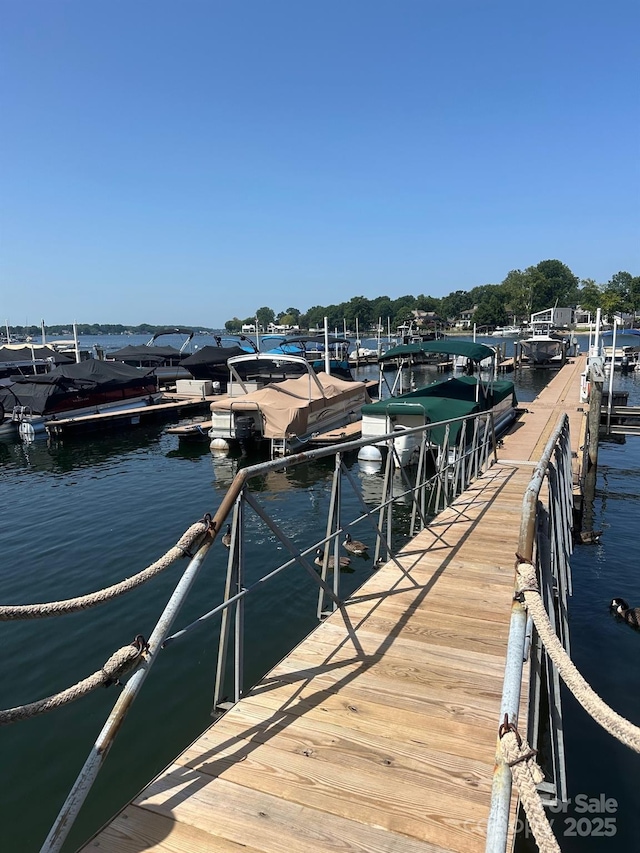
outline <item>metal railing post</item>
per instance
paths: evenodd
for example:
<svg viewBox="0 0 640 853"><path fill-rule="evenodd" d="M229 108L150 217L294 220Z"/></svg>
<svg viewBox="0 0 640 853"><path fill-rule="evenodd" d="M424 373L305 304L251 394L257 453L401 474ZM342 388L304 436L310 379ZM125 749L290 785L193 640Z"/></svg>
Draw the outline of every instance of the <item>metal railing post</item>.
<svg viewBox="0 0 640 853"><path fill-rule="evenodd" d="M235 607L234 632L234 703L238 702L242 696L244 680L244 623L245 595L238 598ZM234 518L237 530L237 561L235 577L236 595L244 591L245 562L244 557L244 500L242 494L237 504L237 512Z"/></svg>
<svg viewBox="0 0 640 853"><path fill-rule="evenodd" d="M137 696L187 595L196 579L206 555L214 539L207 533L205 538L200 544L165 607L149 639L149 647L145 660L127 681L93 746L83 766L41 848L40 853L58 853L62 846L97 776L133 702Z"/></svg>
<svg viewBox="0 0 640 853"><path fill-rule="evenodd" d="M228 607L222 611L213 702L213 706L211 714L214 717L228 709L232 704L225 701L223 696L227 659L231 614ZM223 602L229 602L238 586L239 536L241 528L239 521L242 491L235 500L231 529L231 540L223 598Z"/></svg>

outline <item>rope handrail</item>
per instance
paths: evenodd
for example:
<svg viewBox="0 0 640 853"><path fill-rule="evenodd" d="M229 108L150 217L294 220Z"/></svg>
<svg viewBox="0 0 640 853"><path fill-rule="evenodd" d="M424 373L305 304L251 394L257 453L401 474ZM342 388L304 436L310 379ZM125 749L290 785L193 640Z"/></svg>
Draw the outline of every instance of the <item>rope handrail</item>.
<svg viewBox="0 0 640 853"><path fill-rule="evenodd" d="M518 591L522 596L527 610L533 621L539 636L546 650L567 687L582 706L599 725L627 746L635 751L640 753L640 727L631 723L607 705L582 676L560 642L550 622L539 591L535 568L531 563L518 557L516 565L518 580Z"/></svg>
<svg viewBox="0 0 640 853"><path fill-rule="evenodd" d="M580 674L558 638L547 614L539 589L535 565L516 554L517 594L524 604L535 626L539 637L565 684L579 703L599 725L624 744L635 751L640 753L640 728L631 723L608 706ZM520 736L515 726L509 724L505 714L505 721L499 732L501 757L510 770L529 824L541 853L559 853L560 847L548 819L536 787L545 777L535 759L536 753Z"/></svg>
<svg viewBox="0 0 640 853"><path fill-rule="evenodd" d="M129 672L139 664L148 648L147 644L142 635L138 635L131 644L120 648L110 656L100 669L70 687L51 696L29 703L0 711L0 726L33 717L63 706L84 696L101 686L109 686L114 683L119 684L119 679Z"/></svg>
<svg viewBox="0 0 640 853"><path fill-rule="evenodd" d="M541 853L560 853L560 848L546 814L536 787L544 778L544 774L535 759L536 751L531 749L526 741L522 739L514 725L509 725L507 714L500 730L500 749L505 764L509 767L520 796L520 800L536 842Z"/></svg>
<svg viewBox="0 0 640 853"><path fill-rule="evenodd" d="M182 557L191 557L191 549L201 536L212 527L210 515L191 525L175 545L166 552L162 557L140 572L115 584L88 594L64 600L23 605L0 605L0 621L22 620L43 618L76 612L93 607L115 598L145 583L168 568L173 562Z"/></svg>
<svg viewBox="0 0 640 853"><path fill-rule="evenodd" d="M519 764L511 764L512 759L506 759L505 752L509 740L504 737L497 744L497 758L492 787L492 797L486 837L486 853L502 853L506 848L509 823L512 778L515 783L533 829L540 825L539 834L536 839L544 853L554 853L559 849L556 842L548 836L553 834L550 827L543 828L538 819L540 816L546 823L546 815L533 781L534 798L525 792L532 783L525 778ZM530 563L533 559L540 496L555 450L560 449L567 453L570 446L568 415L564 413L560 416L539 460L523 497L518 550ZM514 599L511 615L501 710L501 719L506 715L510 720L517 721L520 709L520 694L526 635L527 612L518 599ZM570 475L570 464L563 476Z"/></svg>

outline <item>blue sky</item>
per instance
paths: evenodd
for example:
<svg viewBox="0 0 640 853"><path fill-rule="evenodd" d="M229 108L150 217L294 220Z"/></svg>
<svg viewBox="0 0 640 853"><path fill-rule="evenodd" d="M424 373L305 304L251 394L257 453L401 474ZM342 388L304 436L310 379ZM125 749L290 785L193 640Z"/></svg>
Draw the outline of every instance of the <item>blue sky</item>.
<svg viewBox="0 0 640 853"><path fill-rule="evenodd" d="M234 315L243 319L265 304L277 311L341 302L356 296L442 294L501 281L510 270L558 257L578 275L604 282L620 269L640 275L640 62L637 48L640 14L638 1L455 0L0 0L0 320L15 324L89 322L221 325Z"/></svg>

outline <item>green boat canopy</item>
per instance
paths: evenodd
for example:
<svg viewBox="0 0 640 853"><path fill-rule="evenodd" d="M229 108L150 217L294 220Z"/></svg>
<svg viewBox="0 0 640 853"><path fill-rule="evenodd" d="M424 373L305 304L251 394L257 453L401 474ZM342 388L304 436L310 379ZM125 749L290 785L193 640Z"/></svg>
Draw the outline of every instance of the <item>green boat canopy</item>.
<svg viewBox="0 0 640 853"><path fill-rule="evenodd" d="M490 392L481 392L479 401L474 400L478 383L476 377L458 377L437 381L421 389L400 396L381 400L362 406L362 415L384 415L392 419L399 415L419 416L426 423L435 423L468 416L481 411L487 411L502 400L510 398L511 405L515 407L517 403L513 381L505 380L494 381ZM449 443L454 444L457 440L462 424L458 422L450 425ZM438 443L442 442L445 432L445 426L433 428L432 439Z"/></svg>
<svg viewBox="0 0 640 853"><path fill-rule="evenodd" d="M380 362L426 353L439 353L454 355L459 355L470 359L476 363L488 358L493 358L495 354L492 348L483 344L469 341L446 338L432 341L399 345L389 350L378 358Z"/></svg>

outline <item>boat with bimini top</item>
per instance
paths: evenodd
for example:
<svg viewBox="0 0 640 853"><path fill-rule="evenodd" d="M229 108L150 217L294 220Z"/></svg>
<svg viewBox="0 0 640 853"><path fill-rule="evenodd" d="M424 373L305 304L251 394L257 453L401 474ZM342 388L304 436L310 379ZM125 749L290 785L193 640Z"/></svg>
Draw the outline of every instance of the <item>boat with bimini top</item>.
<svg viewBox="0 0 640 853"><path fill-rule="evenodd" d="M491 413L496 435L505 430L515 417L517 402L514 383L508 380L497 380L495 366L497 353L490 347L483 344L451 339L442 339L436 341L397 346L381 356L380 384L381 398L384 381L390 396L362 407L362 437L375 439L393 433L397 434L394 444L397 455L396 464L402 467L414 463L420 446L422 436L418 433L403 434L413 428L483 413ZM416 390L403 391L403 371L419 354L416 348L430 354L437 352L443 355L464 358L467 363L466 375L439 380ZM382 447L368 446L359 451L359 460L376 461L382 458ZM397 375L390 386L383 371L385 360L398 360ZM448 447L454 447L459 437L462 424L461 419L450 426L448 433ZM431 444L440 445L444 439L445 426L434 428L431 435ZM478 366L489 359L493 360L494 366L491 370L481 371Z"/></svg>
<svg viewBox="0 0 640 853"><path fill-rule="evenodd" d="M110 361L121 362L130 366L142 368L154 368L159 382L164 385L174 383L179 379L191 379L191 373L181 364L191 354L186 350L195 333L192 329L175 327L157 330L146 344L138 345L128 345L120 349L105 353L105 360ZM161 336L186 336L184 341L179 349L170 345L161 346L156 343Z"/></svg>
<svg viewBox="0 0 640 853"><path fill-rule="evenodd" d="M228 359L240 355L257 351L257 347L253 340L242 335L237 338L228 338L221 336L214 336L216 346L206 345L198 349L192 354L182 360L181 367L185 368L194 379L199 380L212 381L214 393L226 392L229 378Z"/></svg>
<svg viewBox="0 0 640 853"><path fill-rule="evenodd" d="M327 371L327 361L330 374L352 381L353 377L350 369L349 358L350 342L344 338L329 335L301 336L292 337L273 335L267 335L262 338L263 350L269 354L284 354L301 356L311 363L316 372Z"/></svg>
<svg viewBox="0 0 640 853"><path fill-rule="evenodd" d="M227 396L211 402L211 427L208 432L212 449L225 452L233 445L240 446L243 450L262 444L269 444L271 457L284 456L304 448L315 435L347 425L360 419L362 407L370 401L366 383L346 380L321 371L317 373L307 358L281 353L254 353L230 358L228 362L230 374Z"/></svg>

